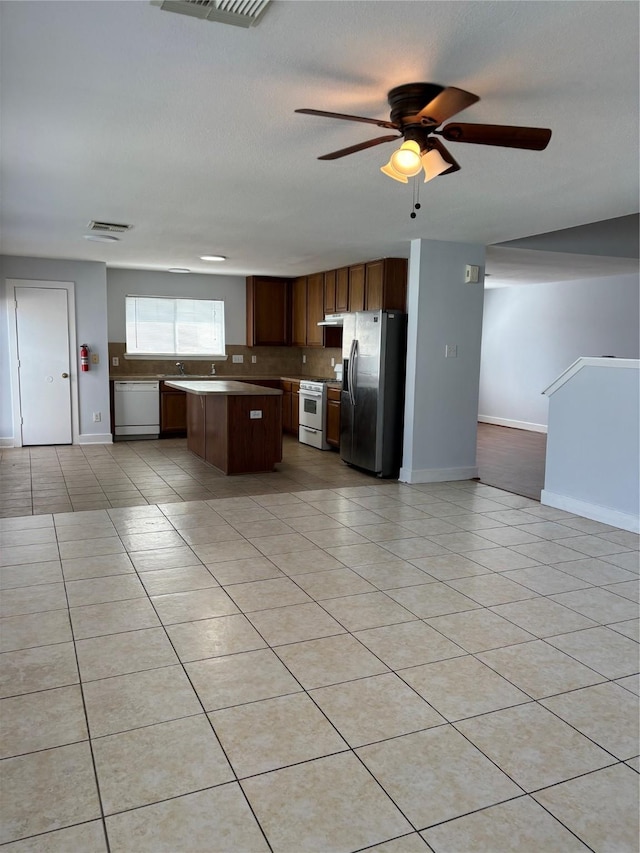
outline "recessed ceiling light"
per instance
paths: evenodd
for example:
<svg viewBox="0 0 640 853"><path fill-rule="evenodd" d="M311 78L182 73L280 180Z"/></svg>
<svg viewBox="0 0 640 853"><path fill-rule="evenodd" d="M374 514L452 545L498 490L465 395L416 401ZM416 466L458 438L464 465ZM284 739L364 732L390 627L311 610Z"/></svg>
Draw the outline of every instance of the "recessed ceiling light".
<svg viewBox="0 0 640 853"><path fill-rule="evenodd" d="M90 234L86 235L83 235L84 239L91 241L108 243L113 242L117 242L120 238L112 235L96 234Z"/></svg>
<svg viewBox="0 0 640 853"><path fill-rule="evenodd" d="M191 272L191 270L186 268L168 268L168 271L172 273L186 274Z"/></svg>
<svg viewBox="0 0 640 853"><path fill-rule="evenodd" d="M227 257L220 255L216 255L210 254L212 255L206 255L200 256L200 259L204 261L209 261L218 262L225 261Z"/></svg>

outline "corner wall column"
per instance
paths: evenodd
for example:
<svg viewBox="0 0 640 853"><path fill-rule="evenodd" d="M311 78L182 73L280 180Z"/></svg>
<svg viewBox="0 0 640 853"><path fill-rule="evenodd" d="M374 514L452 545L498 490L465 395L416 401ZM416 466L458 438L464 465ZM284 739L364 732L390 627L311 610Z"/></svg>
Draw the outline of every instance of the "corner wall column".
<svg viewBox="0 0 640 853"><path fill-rule="evenodd" d="M408 338L403 461L399 479L404 482L413 483L468 479L477 476L476 453L479 382L484 288L485 247L481 245L416 239L411 242L408 278ZM479 283L465 284L465 268L467 264L480 267Z"/></svg>

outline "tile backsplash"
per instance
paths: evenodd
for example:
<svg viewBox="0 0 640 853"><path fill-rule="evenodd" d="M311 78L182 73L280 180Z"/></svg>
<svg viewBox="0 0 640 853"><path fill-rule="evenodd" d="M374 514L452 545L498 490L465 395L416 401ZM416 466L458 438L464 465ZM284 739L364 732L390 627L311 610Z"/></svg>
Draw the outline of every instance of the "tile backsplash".
<svg viewBox="0 0 640 853"><path fill-rule="evenodd" d="M245 378L252 375L278 377L283 375L318 377L334 379L335 375L331 359L338 365L342 360L342 351L338 348L260 347L251 347L229 344L226 348L228 360L216 362L216 375L228 377L239 376ZM112 378L125 377L133 375L146 375L171 374L177 372L174 363L180 359L149 360L136 358L125 359L125 342L109 342L109 373ZM211 369L211 360L184 360L185 375L209 374ZM243 363L232 363L232 355L243 355ZM112 357L118 357L119 366L112 366ZM252 363L252 356L256 357L256 363ZM306 357L305 364L302 357Z"/></svg>

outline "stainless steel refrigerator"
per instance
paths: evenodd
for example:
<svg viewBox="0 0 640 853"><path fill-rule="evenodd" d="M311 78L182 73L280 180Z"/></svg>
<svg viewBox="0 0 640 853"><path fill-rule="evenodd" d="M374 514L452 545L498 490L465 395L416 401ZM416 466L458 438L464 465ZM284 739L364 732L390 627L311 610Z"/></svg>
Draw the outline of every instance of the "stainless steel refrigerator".
<svg viewBox="0 0 640 853"><path fill-rule="evenodd" d="M343 385L341 397L340 455L345 462L381 477L398 477L402 455L404 396L407 329L407 314L393 311L367 311L343 315Z"/></svg>

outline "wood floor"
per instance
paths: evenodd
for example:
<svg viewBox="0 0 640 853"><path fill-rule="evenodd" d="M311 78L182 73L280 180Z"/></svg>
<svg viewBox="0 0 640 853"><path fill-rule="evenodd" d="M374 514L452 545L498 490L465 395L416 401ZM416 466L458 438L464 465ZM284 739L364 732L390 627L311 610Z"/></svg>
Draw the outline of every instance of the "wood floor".
<svg viewBox="0 0 640 853"><path fill-rule="evenodd" d="M546 434L481 423L478 423L477 457L480 481L539 501L544 482L545 459L546 453Z"/></svg>

